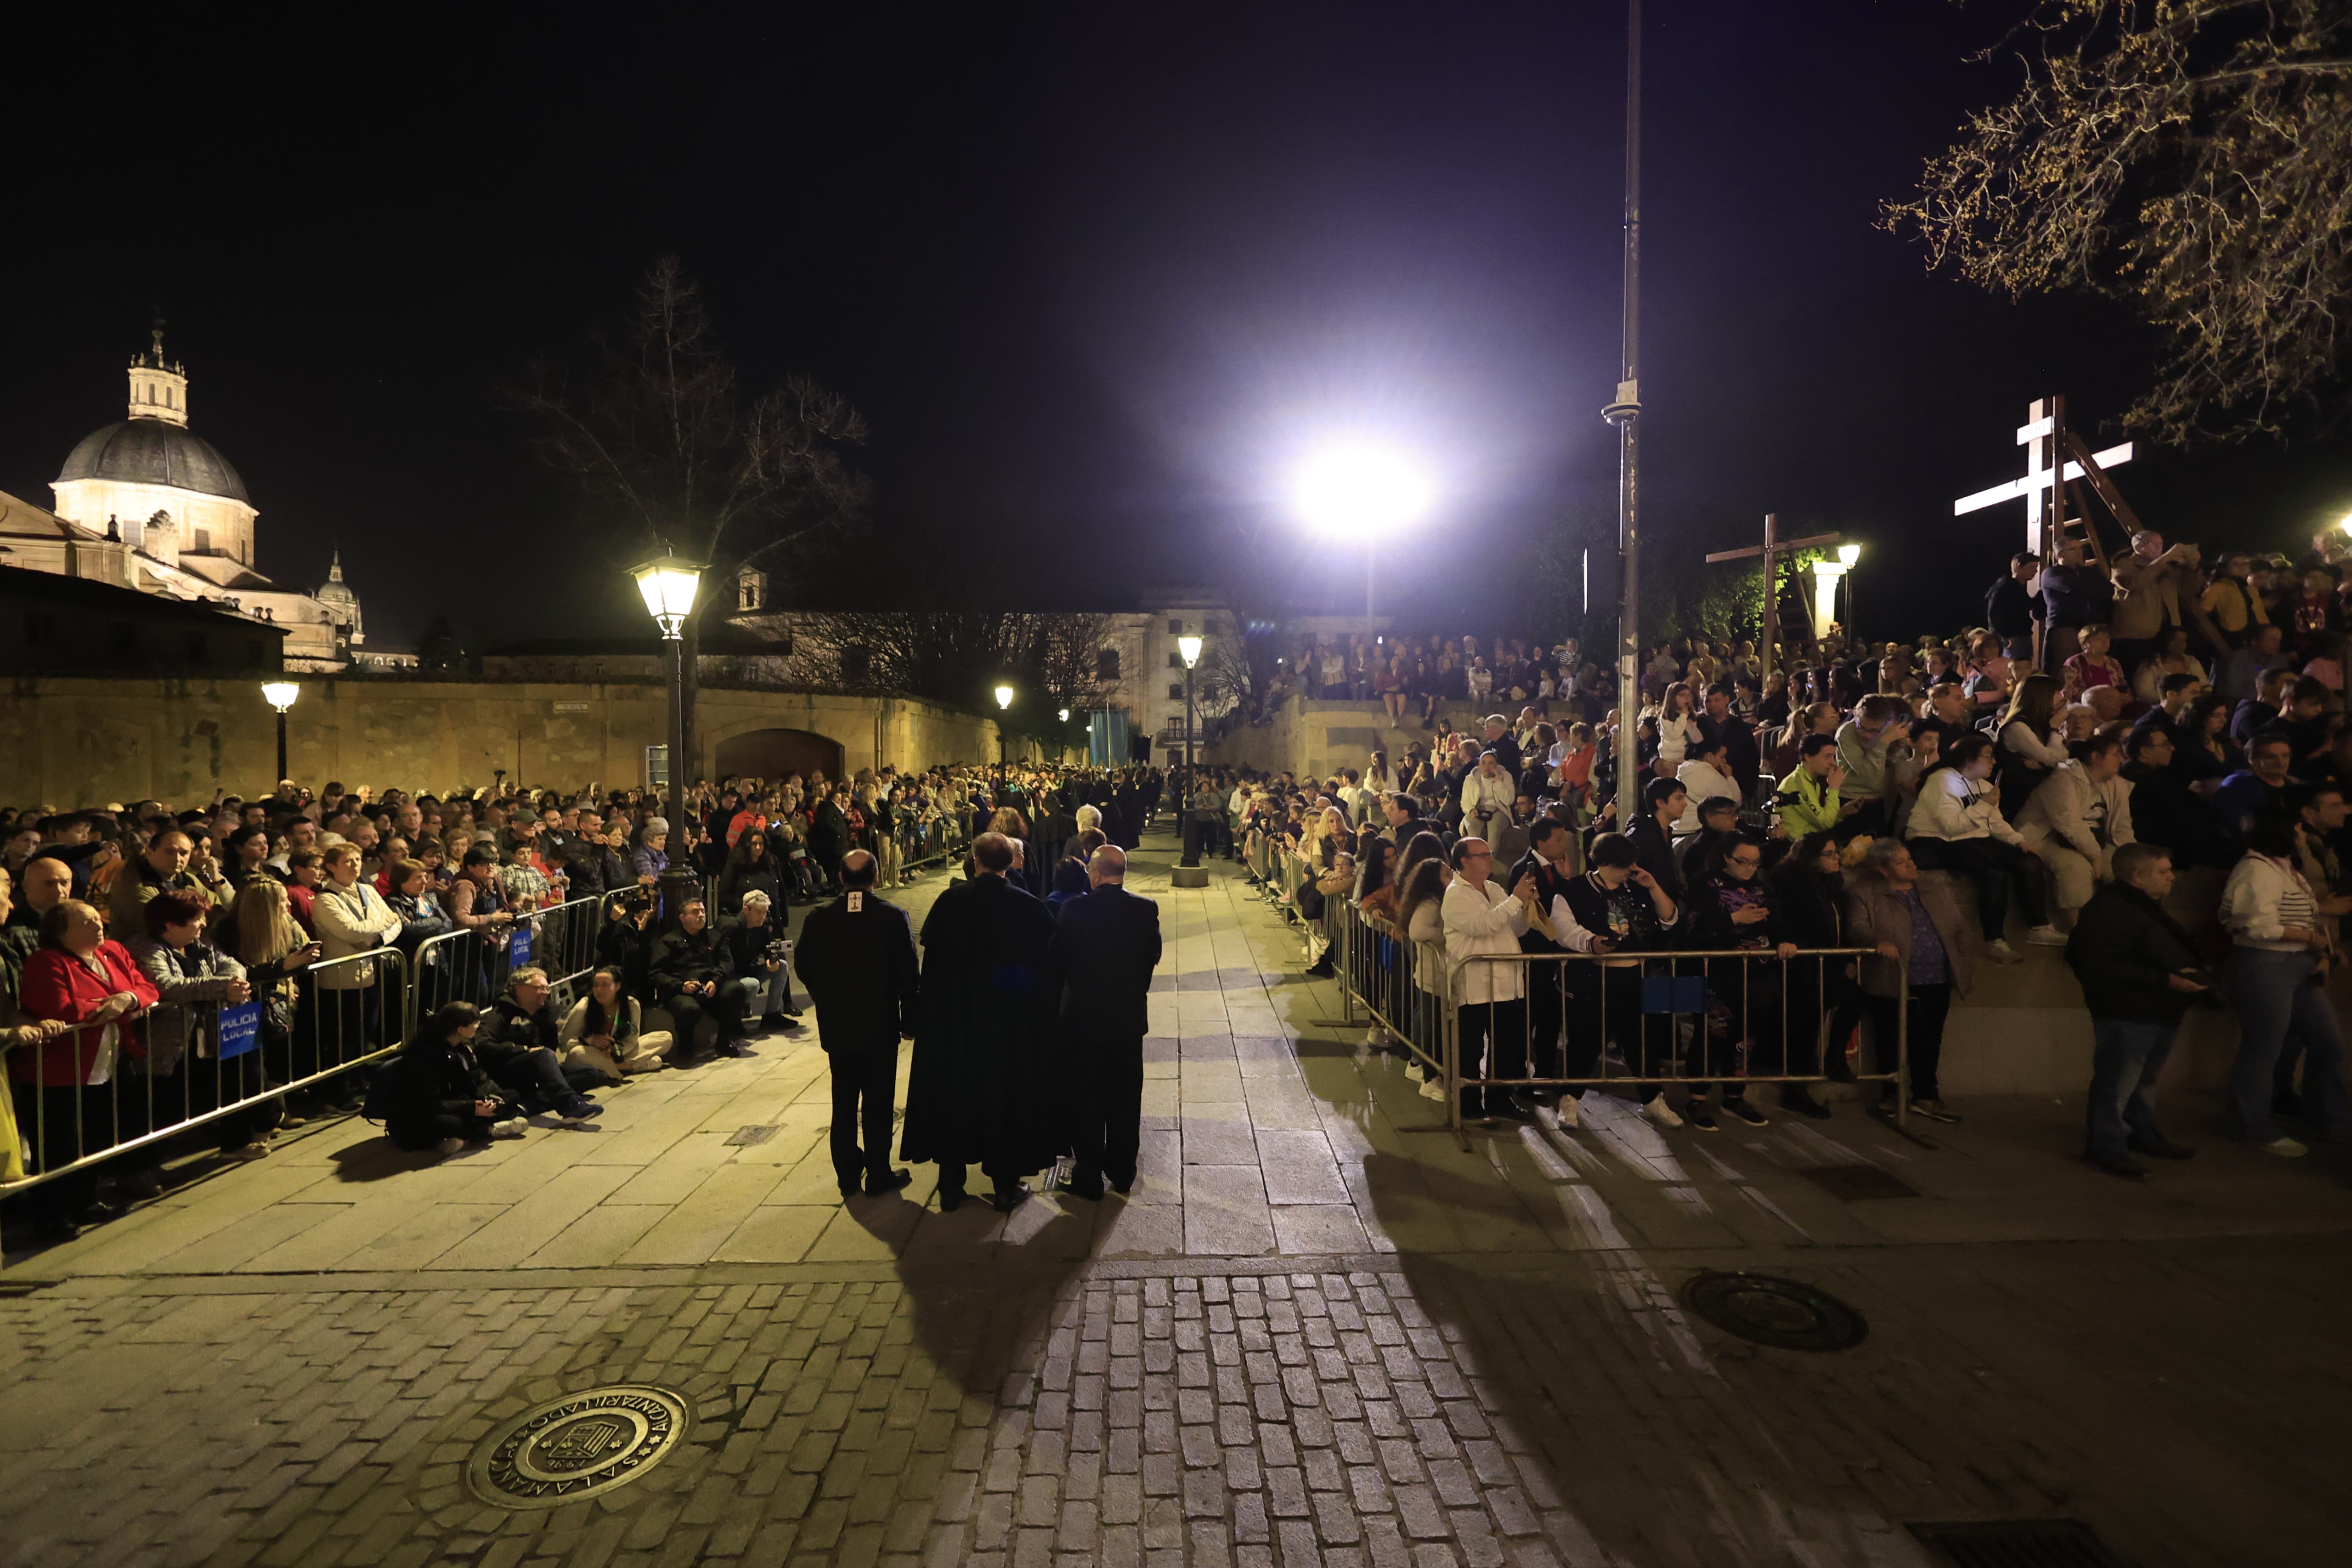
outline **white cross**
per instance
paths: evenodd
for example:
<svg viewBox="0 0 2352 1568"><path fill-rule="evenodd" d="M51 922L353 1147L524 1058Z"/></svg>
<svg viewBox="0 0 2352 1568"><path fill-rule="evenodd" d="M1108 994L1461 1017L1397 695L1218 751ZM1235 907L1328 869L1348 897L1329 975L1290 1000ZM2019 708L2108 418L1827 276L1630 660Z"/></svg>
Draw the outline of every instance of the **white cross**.
<svg viewBox="0 0 2352 1568"><path fill-rule="evenodd" d="M2043 554L2047 521L2058 515L2053 490L2053 473L2058 483L2082 479L2085 469L2078 460L2058 461L2068 433L2063 428L2063 401L2054 398L2036 401L2029 408L2029 423L2017 430L2016 443L2028 447L2027 472L2023 477L1959 499L1954 504L1955 517L2023 497L2028 502L2028 552ZM2092 461L2103 471L2131 461L2134 454L2133 444L2127 442L2092 455Z"/></svg>

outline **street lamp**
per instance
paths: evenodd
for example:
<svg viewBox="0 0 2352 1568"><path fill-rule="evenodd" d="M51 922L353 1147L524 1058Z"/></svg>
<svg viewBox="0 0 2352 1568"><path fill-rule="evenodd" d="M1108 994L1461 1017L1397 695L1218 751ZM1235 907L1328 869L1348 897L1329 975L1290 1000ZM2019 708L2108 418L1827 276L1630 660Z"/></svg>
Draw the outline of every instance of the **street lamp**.
<svg viewBox="0 0 2352 1568"><path fill-rule="evenodd" d="M1845 622L1850 641L1855 638L1858 621L1854 569L1862 553L1862 547L1855 542L1840 545L1837 554L1844 574L1847 615Z"/></svg>
<svg viewBox="0 0 2352 1568"><path fill-rule="evenodd" d="M1319 453L1299 468L1293 486L1296 511L1310 528L1331 538L1365 547L1367 630L1374 614L1374 570L1381 542L1423 515L1432 500L1429 483L1411 464L1392 452L1363 446L1347 446Z"/></svg>
<svg viewBox="0 0 2352 1568"><path fill-rule="evenodd" d="M1181 635L1176 641L1185 669L1185 762L1183 788L1179 805L1184 813L1181 866L1190 869L1200 865L1198 825L1192 820L1190 803L1194 783L1194 731L1195 725L1194 671L1203 648L1203 638L1198 635Z"/></svg>
<svg viewBox="0 0 2352 1568"><path fill-rule="evenodd" d="M1008 711L1015 697L1014 689L1008 683L999 683L993 689L992 694L1002 712ZM1000 769L1003 767L1008 760L1007 739L1003 723L1000 721L999 729L1000 749Z"/></svg>
<svg viewBox="0 0 2352 1568"><path fill-rule="evenodd" d="M1823 558L1814 561L1811 568L1815 575L1814 609L1815 634L1817 637L1826 637L1830 626L1836 622L1837 590L1840 580L1846 575L1849 567L1842 562Z"/></svg>
<svg viewBox="0 0 2352 1568"><path fill-rule="evenodd" d="M272 784L289 778L288 731L287 714L300 694L299 683L289 681L273 681L262 683L261 691L266 700L275 709L277 716L277 773Z"/></svg>
<svg viewBox="0 0 2352 1568"><path fill-rule="evenodd" d="M685 750L683 626L695 608L704 563L667 552L631 569L631 574L665 641L669 667L667 768L669 791L668 814L675 843L683 846ZM661 919L673 919L693 880L679 854L661 879Z"/></svg>

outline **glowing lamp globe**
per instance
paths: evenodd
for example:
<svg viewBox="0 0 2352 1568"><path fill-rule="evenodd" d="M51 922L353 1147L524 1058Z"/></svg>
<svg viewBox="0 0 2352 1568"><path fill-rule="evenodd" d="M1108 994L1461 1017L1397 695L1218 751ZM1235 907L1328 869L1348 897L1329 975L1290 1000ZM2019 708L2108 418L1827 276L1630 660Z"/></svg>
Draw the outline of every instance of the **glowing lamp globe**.
<svg viewBox="0 0 2352 1568"><path fill-rule="evenodd" d="M1001 710L1009 710L1015 694L1013 687L1005 684L1000 684L993 689L993 695Z"/></svg>
<svg viewBox="0 0 2352 1568"><path fill-rule="evenodd" d="M632 568L631 572L649 613L660 626L665 637L677 638L684 620L693 613L704 564L684 557L666 554Z"/></svg>
<svg viewBox="0 0 2352 1568"><path fill-rule="evenodd" d="M1180 636L1177 640L1180 655L1185 667L1191 668L1196 666L1203 648L1203 638L1197 635Z"/></svg>
<svg viewBox="0 0 2352 1568"><path fill-rule="evenodd" d="M289 710L299 698L300 688L299 683L288 681L264 682L260 688L265 700L278 711L282 714Z"/></svg>
<svg viewBox="0 0 2352 1568"><path fill-rule="evenodd" d="M1393 453L1366 447L1346 447L1330 449L1309 459L1295 475L1294 500L1297 514L1314 531L1340 537L1387 536L1417 520L1427 509L1432 496L1427 479L1410 464Z"/></svg>

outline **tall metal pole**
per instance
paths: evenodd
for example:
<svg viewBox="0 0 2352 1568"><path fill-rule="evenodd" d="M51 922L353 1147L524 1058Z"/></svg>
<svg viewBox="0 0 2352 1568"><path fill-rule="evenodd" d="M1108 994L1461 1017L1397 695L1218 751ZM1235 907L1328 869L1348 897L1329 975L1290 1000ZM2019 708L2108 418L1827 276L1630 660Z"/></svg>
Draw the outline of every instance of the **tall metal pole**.
<svg viewBox="0 0 2352 1568"><path fill-rule="evenodd" d="M273 784L273 793L277 780L283 780L289 777L288 733L287 711L281 708L277 711L277 773Z"/></svg>
<svg viewBox="0 0 2352 1568"><path fill-rule="evenodd" d="M684 754L684 668L682 637L673 632L666 640L669 658L668 737L669 809L673 833L682 837L684 816L684 775L686 765Z"/></svg>
<svg viewBox="0 0 2352 1568"><path fill-rule="evenodd" d="M1186 718L1184 738L1184 779L1180 798L1181 865L1188 868L1199 866L1199 826L1192 819L1191 804L1195 785L1194 764L1194 668L1188 662L1185 668Z"/></svg>
<svg viewBox="0 0 2352 1568"><path fill-rule="evenodd" d="M1624 190L1621 375L1616 398L1603 414L1618 429L1620 439L1620 540L1622 578L1618 664L1617 824L1620 832L1628 829L1639 814L1636 728L1640 688L1638 485L1638 318L1639 297L1641 0L1628 0L1626 153Z"/></svg>

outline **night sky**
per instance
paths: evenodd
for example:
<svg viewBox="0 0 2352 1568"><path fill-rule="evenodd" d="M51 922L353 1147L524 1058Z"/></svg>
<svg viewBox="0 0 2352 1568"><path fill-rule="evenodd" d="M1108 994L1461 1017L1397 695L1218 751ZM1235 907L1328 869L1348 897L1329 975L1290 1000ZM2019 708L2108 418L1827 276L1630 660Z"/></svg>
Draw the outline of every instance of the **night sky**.
<svg viewBox="0 0 2352 1568"><path fill-rule="evenodd" d="M914 559L998 602L1120 605L1149 583L1213 583L1231 529L1286 529L1285 475L1333 434L1379 437L1420 455L1441 495L1421 535L1384 557L1384 609L1461 629L1530 629L1528 563L1548 532L1612 538L1613 439L1597 416L1615 381L1623 37L1615 5L861 7L802 21L669 8L601 19L553 6L509 16L130 20L104 9L16 26L7 138L13 232L0 253L0 487L38 502L75 439L121 415L122 367L159 305L192 375L194 426L237 464L259 509L264 571L312 584L339 544L376 646L404 647L438 611L476 647L520 637L643 629L620 573L642 542L583 531L577 499L527 450L528 425L498 399L538 356L578 359L655 257L674 252L699 280L751 388L803 370L846 391L871 419L875 512L850 550L779 574L782 595L814 604ZM2032 396L2062 390L2099 445L2112 440L2149 347L2111 308L2083 300L2011 305L1923 275L1916 249L1871 227L1875 210L2009 74L1965 61L2017 5L1653 2L1647 31L1643 424L1651 538L1675 552L1751 542L1763 511L1864 541L1864 629L1892 636L1959 625L2022 532L2021 506L1954 522L1948 502L2022 468L2011 435ZM2302 444L2145 459L2119 476L2145 516L2177 537L2287 548L2352 507L2352 450ZM1326 552L1291 563L1282 586L1299 606L1360 603L1359 569Z"/></svg>

